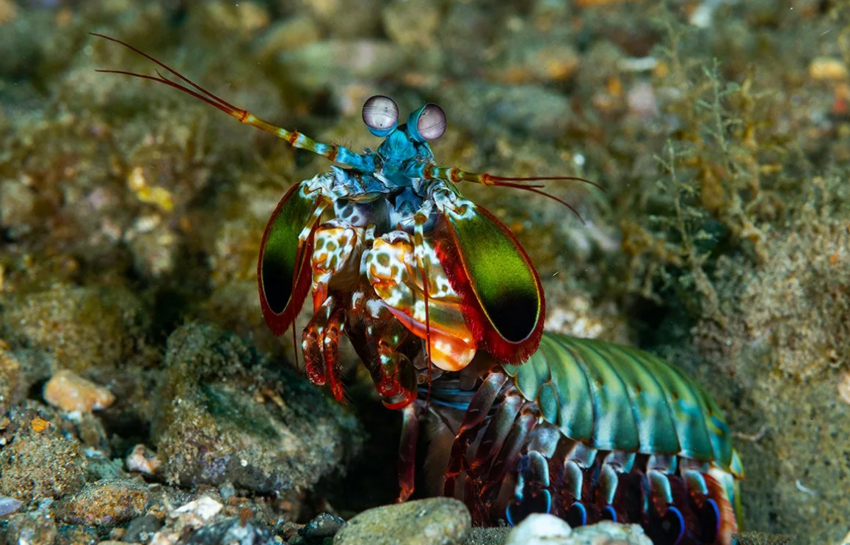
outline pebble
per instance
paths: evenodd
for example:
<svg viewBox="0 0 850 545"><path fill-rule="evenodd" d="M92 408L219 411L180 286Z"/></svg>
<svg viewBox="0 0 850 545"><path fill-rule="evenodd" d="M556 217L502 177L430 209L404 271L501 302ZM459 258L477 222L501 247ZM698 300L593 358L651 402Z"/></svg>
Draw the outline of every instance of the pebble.
<svg viewBox="0 0 850 545"><path fill-rule="evenodd" d="M112 405L116 397L107 389L81 377L69 370L60 370L49 380L44 389L44 399L50 404L68 412L89 412L93 410L102 410Z"/></svg>
<svg viewBox="0 0 850 545"><path fill-rule="evenodd" d="M591 525L571 529L567 523L552 515L540 515L530 516L514 528L509 535L505 545L652 545L651 541L644 533L642 528L637 524L628 525L606 521Z"/></svg>
<svg viewBox="0 0 850 545"><path fill-rule="evenodd" d="M145 515L134 519L128 524L125 532L121 539L125 542L138 543L145 543L162 527L162 523L154 515Z"/></svg>
<svg viewBox="0 0 850 545"><path fill-rule="evenodd" d="M298 531L298 535L306 539L315 539L319 540L326 537L333 537L340 529L345 522L344 519L329 513L321 513Z"/></svg>
<svg viewBox="0 0 850 545"><path fill-rule="evenodd" d="M186 534L204 527L223 509L223 505L208 496L204 496L185 504L168 514L167 524L154 534L148 545L174 545L180 538Z"/></svg>
<svg viewBox="0 0 850 545"><path fill-rule="evenodd" d="M39 510L31 513L16 514L9 517L5 537L6 543L12 544L29 545L52 545L56 539L57 533L57 527L53 518L48 512Z"/></svg>
<svg viewBox="0 0 850 545"><path fill-rule="evenodd" d="M110 526L124 523L142 515L146 508L150 494L147 487L134 481L111 479L104 479L95 483L86 485L82 490L70 498L62 502L57 510L57 516L64 521L73 524L83 524L95 526Z"/></svg>
<svg viewBox="0 0 850 545"><path fill-rule="evenodd" d="M16 512L23 505L22 502L13 498L5 497L0 497L0 517L6 516Z"/></svg>
<svg viewBox="0 0 850 545"><path fill-rule="evenodd" d="M345 523L334 539L334 545L450 545L463 543L471 528L471 517L465 505L460 501L449 498L434 498L374 508L361 513Z"/></svg>
<svg viewBox="0 0 850 545"><path fill-rule="evenodd" d="M298 74L299 86L308 89L317 89L331 85L337 85L342 81L359 81L392 77L409 66L409 59L401 49L389 42L373 40L329 40L306 45L295 50L282 52L278 57L278 68L289 73Z"/></svg>
<svg viewBox="0 0 850 545"><path fill-rule="evenodd" d="M652 85L647 82L641 82L630 88L627 94L626 100L628 107L630 113L644 120L655 118L660 115L660 111L656 94Z"/></svg>
<svg viewBox="0 0 850 545"><path fill-rule="evenodd" d="M809 65L809 76L816 80L846 80L848 76L847 66L840 60L827 57L818 57L811 61Z"/></svg>
<svg viewBox="0 0 850 545"><path fill-rule="evenodd" d="M256 521L242 521L238 518L232 518L201 528L184 542L188 545L280 545L275 540L272 532L268 529L259 525Z"/></svg>
<svg viewBox="0 0 850 545"><path fill-rule="evenodd" d="M506 545L541 545L550 544L554 545L564 543L572 532L572 528L563 520L553 515L547 514L532 514L526 518L509 533Z"/></svg>
<svg viewBox="0 0 850 545"><path fill-rule="evenodd" d="M156 454L142 444L137 444L125 460L127 470L133 472L139 472L151 476L156 475L159 471L161 463Z"/></svg>
<svg viewBox="0 0 850 545"><path fill-rule="evenodd" d="M208 521L222 509L223 505L208 496L203 497L185 504L174 511L169 516L173 518L185 517L196 518L202 521Z"/></svg>

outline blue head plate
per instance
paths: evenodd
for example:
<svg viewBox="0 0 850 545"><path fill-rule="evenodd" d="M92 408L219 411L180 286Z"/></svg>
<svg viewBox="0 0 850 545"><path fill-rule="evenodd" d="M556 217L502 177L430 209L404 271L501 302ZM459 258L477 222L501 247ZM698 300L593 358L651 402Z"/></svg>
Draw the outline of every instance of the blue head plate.
<svg viewBox="0 0 850 545"><path fill-rule="evenodd" d="M373 135L386 138L376 151L383 161L384 170L399 171L404 163L410 160L429 161L434 157L427 142L439 138L446 131L446 117L444 111L436 104L426 104L410 114L405 124L398 125L399 115L398 106L391 98L378 95L367 100L363 108L363 120L369 130Z"/></svg>

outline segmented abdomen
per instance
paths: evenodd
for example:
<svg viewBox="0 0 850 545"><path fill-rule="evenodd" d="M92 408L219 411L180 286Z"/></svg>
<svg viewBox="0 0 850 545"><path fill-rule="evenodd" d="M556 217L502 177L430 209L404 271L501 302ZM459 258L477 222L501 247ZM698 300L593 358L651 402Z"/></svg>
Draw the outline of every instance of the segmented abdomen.
<svg viewBox="0 0 850 545"><path fill-rule="evenodd" d="M730 442L728 426L720 409L702 387L668 362L639 350L599 341L545 333L538 351L524 365L504 365L484 380L469 403L462 423L448 430L456 435L447 466L445 493L464 498L478 524L496 524L500 518L514 524L532 512L551 512L576 525L607 519L641 524L656 544L731 543L731 534L737 530L737 479L744 477L741 463ZM443 425L452 421L450 404L439 405L451 391L457 411L458 389L436 390L435 412L441 416ZM485 419L474 419L474 412L489 414Z"/></svg>
<svg viewBox="0 0 850 545"><path fill-rule="evenodd" d="M544 419L558 427L566 437L579 441L598 450L634 452L651 455L671 455L714 464L727 471L740 473L741 469L730 441L728 426L720 409L704 389L671 364L644 351L601 341L547 333L542 340L539 350L522 366L504 365L505 370L514 380L516 387L527 401L536 401Z"/></svg>

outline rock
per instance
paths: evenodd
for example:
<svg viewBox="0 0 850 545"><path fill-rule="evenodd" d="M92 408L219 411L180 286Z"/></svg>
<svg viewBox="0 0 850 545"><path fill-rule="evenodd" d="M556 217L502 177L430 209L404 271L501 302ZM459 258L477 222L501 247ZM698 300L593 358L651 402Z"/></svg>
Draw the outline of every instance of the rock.
<svg viewBox="0 0 850 545"><path fill-rule="evenodd" d="M10 333L4 337L11 346L18 344L44 350L53 354L60 368L81 372L99 368L113 368L128 357L139 338L147 320L146 314L140 310L145 306L136 296L125 290L112 288L85 288L59 284L45 290L14 294L4 299L3 313L0 313L0 331Z"/></svg>
<svg viewBox="0 0 850 545"><path fill-rule="evenodd" d="M138 543L145 543L162 527L162 523L154 515L144 515L133 520L128 524L125 532L121 539L125 542Z"/></svg>
<svg viewBox="0 0 850 545"><path fill-rule="evenodd" d="M49 380L44 389L44 398L48 403L65 411L70 412L76 411L81 412L87 412L104 409L112 405L116 397L107 389L79 376L71 371L65 370L60 370Z"/></svg>
<svg viewBox="0 0 850 545"><path fill-rule="evenodd" d="M298 535L306 539L320 540L327 537L333 537L339 530L345 522L344 519L329 513L321 513L298 531Z"/></svg>
<svg viewBox="0 0 850 545"><path fill-rule="evenodd" d="M148 487L129 480L105 479L96 483L87 485L83 490L61 503L57 510L57 516L63 521L74 524L83 524L95 526L112 526L123 523L138 517L144 513L149 497Z"/></svg>
<svg viewBox="0 0 850 545"><path fill-rule="evenodd" d="M33 512L13 515L9 517L5 535L5 542L9 545L53 545L57 535L57 525L48 510L40 510ZM0 536L0 543L3 543L2 536Z"/></svg>
<svg viewBox="0 0 850 545"><path fill-rule="evenodd" d="M547 514L531 514L512 530L507 538L506 545L555 545L566 543L572 531L571 527L563 520L553 515Z"/></svg>
<svg viewBox="0 0 850 545"><path fill-rule="evenodd" d="M450 498L434 498L374 508L359 514L347 522L337 534L333 541L334 545L449 545L462 543L471 529L471 517L465 505L460 501Z"/></svg>
<svg viewBox="0 0 850 545"><path fill-rule="evenodd" d="M244 522L237 518L229 519L204 527L200 529L183 542L187 545L279 545L275 540L272 532L268 529L258 525L253 521Z"/></svg>
<svg viewBox="0 0 850 545"><path fill-rule="evenodd" d="M321 478L339 469L348 457L359 449L361 435L356 420L340 406L287 369L275 368L249 344L235 336L210 327L192 323L178 329L169 338L165 364L167 376L158 395L163 404L154 421L154 437L165 477L169 482L192 486L204 484L219 486L229 482L235 487L262 493L295 493L311 486Z"/></svg>
<svg viewBox="0 0 850 545"><path fill-rule="evenodd" d="M151 476L156 475L159 471L162 464L155 453L151 451L143 444L137 444L126 458L125 463L128 471L135 472L139 472Z"/></svg>
<svg viewBox="0 0 850 545"><path fill-rule="evenodd" d="M77 491L83 486L87 463L80 444L74 437L61 433L48 409L33 402L27 402L9 412L10 423L0 435L6 443L0 452L0 494L28 503L44 498L61 498Z"/></svg>

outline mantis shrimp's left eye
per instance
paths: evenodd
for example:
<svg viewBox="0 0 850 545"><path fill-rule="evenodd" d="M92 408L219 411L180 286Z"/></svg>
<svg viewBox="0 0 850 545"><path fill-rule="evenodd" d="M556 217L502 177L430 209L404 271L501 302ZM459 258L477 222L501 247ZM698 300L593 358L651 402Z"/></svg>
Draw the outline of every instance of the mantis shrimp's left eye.
<svg viewBox="0 0 850 545"><path fill-rule="evenodd" d="M399 115L396 103L390 98L385 96L377 95L368 99L363 106L362 115L363 120L372 134L376 136L385 136L394 130L397 124Z"/></svg>
<svg viewBox="0 0 850 545"><path fill-rule="evenodd" d="M430 141L440 138L445 132L447 125L446 114L440 107L435 104L426 104L419 112L418 118L416 121L416 127L418 132L422 139Z"/></svg>

